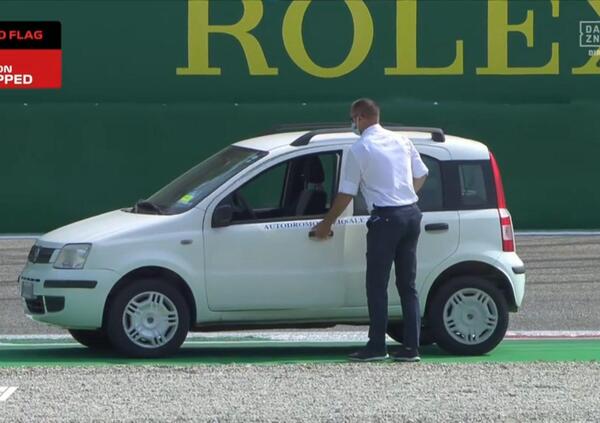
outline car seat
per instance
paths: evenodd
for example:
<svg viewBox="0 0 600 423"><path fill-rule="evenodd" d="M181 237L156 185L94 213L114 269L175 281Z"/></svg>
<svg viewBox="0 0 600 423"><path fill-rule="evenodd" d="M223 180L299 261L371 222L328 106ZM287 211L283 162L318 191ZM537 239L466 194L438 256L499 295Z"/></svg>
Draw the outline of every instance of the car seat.
<svg viewBox="0 0 600 423"><path fill-rule="evenodd" d="M305 183L304 189L301 191L294 204L294 214L297 216L322 214L326 212L327 194L324 189L323 185L325 178L323 166L318 156L310 156L305 160L303 172Z"/></svg>

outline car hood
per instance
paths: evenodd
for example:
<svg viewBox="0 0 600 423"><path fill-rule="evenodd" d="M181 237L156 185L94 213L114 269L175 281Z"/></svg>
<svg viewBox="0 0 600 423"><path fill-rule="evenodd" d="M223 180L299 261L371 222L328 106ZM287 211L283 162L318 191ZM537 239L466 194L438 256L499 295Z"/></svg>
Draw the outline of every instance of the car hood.
<svg viewBox="0 0 600 423"><path fill-rule="evenodd" d="M97 241L125 233L135 232L146 229L150 227L164 224L176 216L131 213L120 210L115 210L109 212L88 218L56 229L43 235L39 240L40 242L57 243L65 244L68 243L84 243Z"/></svg>

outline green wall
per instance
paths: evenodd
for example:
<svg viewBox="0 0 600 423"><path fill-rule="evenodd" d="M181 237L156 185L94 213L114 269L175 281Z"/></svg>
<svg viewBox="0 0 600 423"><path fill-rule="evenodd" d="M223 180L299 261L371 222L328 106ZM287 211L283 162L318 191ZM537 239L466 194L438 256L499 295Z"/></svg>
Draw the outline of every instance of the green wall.
<svg viewBox="0 0 600 423"><path fill-rule="evenodd" d="M188 52L188 38L200 33L203 18L193 11L188 26L188 9L201 10L195 3L208 2L210 24L225 25L250 19L250 3L245 13L240 0L85 1L0 1L0 20L58 20L62 22L63 86L60 90L0 90L0 233L43 232L81 218L128 205L157 191L160 187L213 152L241 138L257 135L280 123L348 121L348 104L359 96L371 96L381 103L384 121L444 128L447 133L483 140L494 151L502 169L509 205L517 229L591 229L600 227L596 160L600 153L600 58L589 58L590 48L579 47L579 21L600 21L600 2L591 1L418 0L416 21L406 14L399 29L402 47L411 36L410 22L416 23L418 65L454 75L426 75L427 70L418 69L410 75L389 75L384 69L396 67L397 9L408 11L413 1L349 1L358 15L357 27L364 44L370 18L374 37L364 60L359 57L346 74L328 78L311 74L310 68L292 58L303 50L289 23L305 1L249 0L262 6L260 21L252 31L269 69L277 68L277 75L250 75L247 57L238 40L230 34L210 33L207 52L195 37ZM344 1L313 0L303 18L302 39L312 62L323 68L336 68L353 50L353 17ZM525 34L512 31L501 41L502 7L506 7L509 24L520 24L531 10L530 48ZM221 67L221 75L181 75L192 57L206 57L211 67ZM484 73L476 71L503 56L506 49L508 68ZM457 57L457 39L463 43L462 69L446 69ZM552 43L557 43L556 65L543 68L552 58ZM399 51L403 65L410 61L410 48ZM585 75L574 72L590 61ZM488 39L498 41L488 53ZM282 32L289 34L284 43Z"/></svg>

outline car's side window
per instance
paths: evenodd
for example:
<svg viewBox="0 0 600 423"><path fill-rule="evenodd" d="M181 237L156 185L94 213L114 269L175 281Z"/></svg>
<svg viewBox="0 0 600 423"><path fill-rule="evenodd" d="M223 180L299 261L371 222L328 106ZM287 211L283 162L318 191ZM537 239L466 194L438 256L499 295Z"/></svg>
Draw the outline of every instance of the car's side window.
<svg viewBox="0 0 600 423"><path fill-rule="evenodd" d="M422 212L430 211L440 211L444 209L443 200L443 185L442 174L439 161L436 160L428 156L422 155L422 160L430 171L424 184L418 195L419 198L418 205Z"/></svg>
<svg viewBox="0 0 600 423"><path fill-rule="evenodd" d="M328 211L330 209L334 198L337 192L336 185L338 175L337 170L339 160L341 156L338 154L327 154L320 157L323 167L324 173L324 180L323 187L327 192L327 196L326 207Z"/></svg>
<svg viewBox="0 0 600 423"><path fill-rule="evenodd" d="M308 154L280 163L264 171L227 196L221 203L230 203L233 207L233 216L232 223L250 223L258 221L287 220L295 218L301 219L324 215L330 208L335 194L339 171L341 151Z"/></svg>
<svg viewBox="0 0 600 423"><path fill-rule="evenodd" d="M429 170L429 174L422 189L418 194L419 198L418 204L421 211L436 211L443 210L443 187L442 174L439 162L437 160L425 155L421 155L422 159ZM354 199L354 215L368 215L369 213L365 200L360 190L358 194Z"/></svg>
<svg viewBox="0 0 600 423"><path fill-rule="evenodd" d="M277 165L265 172L257 176L254 180L240 188L239 191L243 197L254 210L261 209L274 209L280 207L282 199L283 191L287 169L289 164L288 161Z"/></svg>
<svg viewBox="0 0 600 423"><path fill-rule="evenodd" d="M488 161L474 161L473 163L466 162L458 164L458 173L460 189L459 196L459 205L460 209L477 209L492 208L496 207L493 196L495 192L490 188L492 185L492 177Z"/></svg>

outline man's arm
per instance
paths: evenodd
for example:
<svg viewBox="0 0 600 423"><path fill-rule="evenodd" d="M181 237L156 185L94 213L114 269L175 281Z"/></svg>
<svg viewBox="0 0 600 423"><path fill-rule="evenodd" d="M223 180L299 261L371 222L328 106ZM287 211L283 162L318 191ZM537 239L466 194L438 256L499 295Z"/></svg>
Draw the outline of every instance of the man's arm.
<svg viewBox="0 0 600 423"><path fill-rule="evenodd" d="M311 229L314 234L314 239L320 240L328 238L331 231L331 226L343 212L349 204L353 197L358 194L362 170L361 172L360 158L355 150L357 144L355 144L347 151L342 170L337 194L330 209L322 221Z"/></svg>
<svg viewBox="0 0 600 423"><path fill-rule="evenodd" d="M413 178L413 182L415 193L417 193L420 191L424 184L427 177L427 175L424 176L419 178Z"/></svg>
<svg viewBox="0 0 600 423"><path fill-rule="evenodd" d="M338 193L335 198L332 206L329 211L324 218L323 221L330 225L332 225L343 212L349 204L353 197L351 195L343 193Z"/></svg>
<svg viewBox="0 0 600 423"><path fill-rule="evenodd" d="M423 161L418 151L410 141L411 157L411 162L413 178L413 183L415 194L419 192L423 186L426 178L429 173L429 170ZM420 175L415 178L414 175Z"/></svg>
<svg viewBox="0 0 600 423"><path fill-rule="evenodd" d="M336 196L332 205L329 211L320 223L314 227L312 231L315 233L315 238L320 239L326 239L329 235L331 228L333 224L346 208L354 196L347 194L339 192Z"/></svg>

